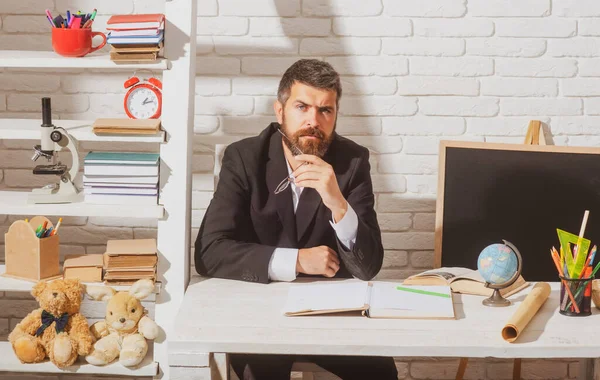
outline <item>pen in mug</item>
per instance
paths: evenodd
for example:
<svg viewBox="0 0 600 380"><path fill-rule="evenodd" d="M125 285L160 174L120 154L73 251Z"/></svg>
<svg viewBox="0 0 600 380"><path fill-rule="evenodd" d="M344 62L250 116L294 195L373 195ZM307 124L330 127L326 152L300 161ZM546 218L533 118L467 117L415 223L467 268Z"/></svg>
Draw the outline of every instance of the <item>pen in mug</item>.
<svg viewBox="0 0 600 380"><path fill-rule="evenodd" d="M50 20L53 25L54 23L53 20L52 22L53 18L49 10L47 9L46 8L45 12L47 16Z"/></svg>

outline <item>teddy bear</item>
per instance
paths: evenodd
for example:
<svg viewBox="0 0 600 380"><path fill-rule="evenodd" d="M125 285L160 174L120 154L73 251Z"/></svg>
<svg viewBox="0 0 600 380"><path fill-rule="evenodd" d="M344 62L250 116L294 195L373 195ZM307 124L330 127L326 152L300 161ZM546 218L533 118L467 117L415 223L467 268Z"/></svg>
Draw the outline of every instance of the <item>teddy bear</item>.
<svg viewBox="0 0 600 380"><path fill-rule="evenodd" d="M133 367L140 363L146 355L148 348L147 339L153 340L158 336L159 328L157 324L146 315L147 311L143 306L140 301L153 292L154 284L151 280L143 279L135 282L128 291L116 292L113 288L106 286L88 286L85 293L93 299L100 301L108 301L106 309L105 320L94 323L89 329L97 340L91 353L85 357L87 362L94 365L106 365L119 357L119 362L126 367Z"/></svg>
<svg viewBox="0 0 600 380"><path fill-rule="evenodd" d="M86 318L80 313L80 308L84 287L78 279L57 279L49 282L39 281L30 292L40 305L38 309L32 311L19 323L15 327L8 338L18 359L23 363L38 363L49 357L50 361L60 368L65 368L73 364L79 355L87 355L91 352L94 338L90 331Z"/></svg>

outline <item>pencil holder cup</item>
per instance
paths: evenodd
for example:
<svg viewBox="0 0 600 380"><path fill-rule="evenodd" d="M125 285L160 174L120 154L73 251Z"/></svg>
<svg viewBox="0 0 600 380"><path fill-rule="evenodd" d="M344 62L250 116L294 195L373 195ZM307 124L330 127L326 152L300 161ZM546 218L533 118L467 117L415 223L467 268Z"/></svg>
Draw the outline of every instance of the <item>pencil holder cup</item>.
<svg viewBox="0 0 600 380"><path fill-rule="evenodd" d="M93 52L104 47L107 41L106 34L99 32L92 32L90 28L76 29L52 28L52 47L57 54L67 57L82 57L89 53ZM96 36L101 36L104 40L97 46L92 48L92 39Z"/></svg>
<svg viewBox="0 0 600 380"><path fill-rule="evenodd" d="M593 278L577 279L566 278L561 276L561 280L559 313L568 316L587 316L591 315L592 285Z"/></svg>
<svg viewBox="0 0 600 380"><path fill-rule="evenodd" d="M40 225L47 221L47 228L53 227L52 223L46 218L42 216L36 216L28 222L24 220L18 220L13 223L5 234L5 266L6 270L4 276L33 281L45 280L60 277L59 248L59 235L56 234L48 237L38 238L36 235L36 228Z"/></svg>

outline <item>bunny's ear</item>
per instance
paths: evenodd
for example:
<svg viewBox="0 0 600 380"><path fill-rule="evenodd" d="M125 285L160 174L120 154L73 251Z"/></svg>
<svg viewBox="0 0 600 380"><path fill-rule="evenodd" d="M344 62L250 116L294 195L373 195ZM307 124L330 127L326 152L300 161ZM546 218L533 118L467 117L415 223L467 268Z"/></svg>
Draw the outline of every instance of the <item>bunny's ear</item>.
<svg viewBox="0 0 600 380"><path fill-rule="evenodd" d="M151 280L147 279L142 279L135 282L131 287L128 293L135 298L140 300L145 298L153 292L154 288L154 284Z"/></svg>
<svg viewBox="0 0 600 380"><path fill-rule="evenodd" d="M86 286L86 294L94 300L99 301L107 301L114 296L116 292L113 288L106 286Z"/></svg>

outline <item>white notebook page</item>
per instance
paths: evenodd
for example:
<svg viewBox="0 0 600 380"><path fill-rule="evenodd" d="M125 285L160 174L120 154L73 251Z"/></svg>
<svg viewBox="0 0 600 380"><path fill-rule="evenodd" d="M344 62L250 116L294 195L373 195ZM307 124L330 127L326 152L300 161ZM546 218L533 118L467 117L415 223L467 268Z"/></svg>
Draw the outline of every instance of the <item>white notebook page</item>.
<svg viewBox="0 0 600 380"><path fill-rule="evenodd" d="M386 282L375 282L371 292L370 309L389 309L415 311L415 315L421 313L425 316L430 315L453 315L453 302L450 286L419 286L415 285L409 286L398 283ZM399 289L412 289L418 291L423 291L428 293L421 293L412 292ZM431 293L439 295L427 294Z"/></svg>
<svg viewBox="0 0 600 380"><path fill-rule="evenodd" d="M313 310L358 309L364 306L367 294L368 282L360 282L335 283L303 284L291 284L289 289L286 303L283 310L284 313L288 313Z"/></svg>

